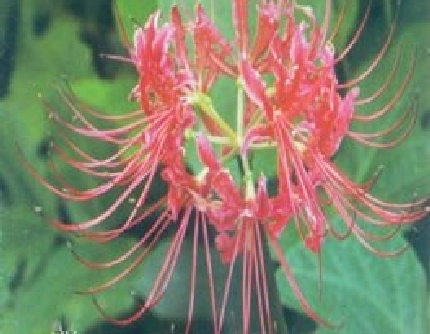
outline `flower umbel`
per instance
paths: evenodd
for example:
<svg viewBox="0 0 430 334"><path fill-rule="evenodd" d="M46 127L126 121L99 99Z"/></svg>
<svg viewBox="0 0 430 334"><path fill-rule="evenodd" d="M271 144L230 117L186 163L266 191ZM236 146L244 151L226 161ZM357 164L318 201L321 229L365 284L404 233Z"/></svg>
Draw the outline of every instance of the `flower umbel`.
<svg viewBox="0 0 430 334"><path fill-rule="evenodd" d="M331 1L327 0L324 19L318 23L311 7L304 7L293 1L259 1L256 10L257 24L255 34L250 34L249 18L255 4L245 0L232 0L232 18L235 36L231 41L222 34L201 4L196 4L194 17L185 22L180 8L173 5L169 18L162 24L159 11L151 15L145 25L136 29L128 57L123 59L136 69L138 80L129 97L140 105L137 111L117 116L104 115L83 104L68 89L59 92L76 122L69 122L46 102L46 107L53 121L71 133L113 146L116 150L110 156L99 158L80 148L67 134L61 136L65 148L54 144L53 149L70 167L100 180L99 185L89 189L78 190L54 169L57 183L51 184L35 174L46 187L64 199L79 202L92 201L120 188L120 195L99 215L84 222L69 224L55 220L51 224L63 231L74 232L96 242L107 243L143 223L145 231L138 242L123 255L106 263L94 263L76 255L83 264L96 269L110 268L132 259L124 271L103 284L89 289L86 293L96 294L111 287L135 269L168 231L174 231L166 258L146 300L131 317L119 320L102 313L116 324L129 324L158 303L172 277L187 233L192 232L192 268L190 274L190 301L186 332L190 331L195 293L197 250L200 242L204 247L214 333L222 333L235 268L240 262L242 283L242 332L275 333L278 327L272 318L273 307L268 282L266 240L304 310L314 321L327 326L331 325L315 313L303 294L285 257L280 238L289 223L294 224L306 248L315 253L320 252L327 237L343 239L353 234L363 246L380 255L393 255L375 248L375 243L391 239L402 224L412 223L426 216L429 210L427 199L398 204L384 202L370 194L376 177L361 184L350 180L332 159L343 141L348 138L364 145L383 149L395 146L405 138L413 127L417 113L416 100L391 126L369 134L352 130L353 123L373 123L391 112L404 93L412 76L415 64L414 57L402 84L387 105L371 113L359 111L361 107L371 105L388 89L399 67L398 56L392 74L374 95L362 97L359 88L386 54L394 32L393 24L383 45L367 69L355 78L341 82L336 73L336 67L352 49L363 29L370 10L369 6L362 23L344 50L335 50L333 43L344 16L343 11L331 31ZM215 295L211 249L213 243L228 271L222 296ZM229 81L238 102L228 110L220 110L219 97L213 93L221 82ZM100 226L128 202L134 197L131 213L120 225L101 230ZM274 160L273 177L254 167L254 162L268 155ZM159 174L165 186L165 193L155 201L149 196ZM328 211L336 211L346 225L345 232L339 232L330 222ZM370 231L367 226L372 226L386 232L383 236ZM252 328L255 311L258 319L258 329ZM277 185L268 187L270 178ZM110 126L100 127L101 122Z"/></svg>

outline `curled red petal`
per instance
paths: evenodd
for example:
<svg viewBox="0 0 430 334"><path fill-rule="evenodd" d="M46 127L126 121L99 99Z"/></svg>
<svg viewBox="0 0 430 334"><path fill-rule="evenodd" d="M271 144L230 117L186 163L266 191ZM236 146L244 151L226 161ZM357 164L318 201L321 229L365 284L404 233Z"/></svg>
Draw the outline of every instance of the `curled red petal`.
<svg viewBox="0 0 430 334"><path fill-rule="evenodd" d="M240 60L240 69L244 85L245 90L247 94L251 101L257 105L265 114L268 119L271 120L273 119L273 107L266 93L266 88L260 75L246 60Z"/></svg>

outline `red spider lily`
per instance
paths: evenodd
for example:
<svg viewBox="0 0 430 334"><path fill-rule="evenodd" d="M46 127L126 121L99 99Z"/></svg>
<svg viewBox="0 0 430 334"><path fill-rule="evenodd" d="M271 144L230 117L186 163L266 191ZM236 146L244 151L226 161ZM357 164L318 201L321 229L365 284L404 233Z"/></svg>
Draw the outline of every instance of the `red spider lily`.
<svg viewBox="0 0 430 334"><path fill-rule="evenodd" d="M346 48L337 55L332 44L343 18L342 13L329 37L331 1L326 0L326 12L322 24L318 23L311 8L301 6L292 1L260 1L257 8L257 32L250 37L248 24L250 5L248 0L233 0L232 5L235 40L228 41L209 18L200 4L196 6L195 19L184 24L179 8L174 5L169 21L161 25L159 12L152 15L144 27L136 30L129 58L114 57L130 62L137 69L138 81L130 96L139 103L140 110L121 116L105 116L80 102L69 91L59 91L78 123L68 122L46 103L51 118L61 127L92 140L114 145L116 152L102 160L79 148L70 138L64 135L64 142L73 156L57 146L53 148L63 160L77 170L101 180L101 185L87 190L77 190L53 168L59 186L50 184L35 173L40 182L65 200L86 201L96 199L116 189L121 189L121 195L102 213L89 221L73 224L53 221L53 225L62 231L73 231L97 242L109 242L140 223L146 224L151 213L160 213L134 247L123 255L107 263L96 263L77 257L81 262L93 269L111 268L134 256L134 260L122 273L105 283L90 289L85 293L95 294L107 289L126 276L143 261L167 229L173 227L175 234L160 272L146 301L131 317L121 320L112 319L99 307L108 320L118 324L128 324L156 305L162 297L173 274L187 229L193 230L193 264L190 276L190 304L186 333L190 330L194 303L198 238L202 235L210 287L214 333L222 333L234 269L240 258L242 265L242 333L250 333L255 311L261 333L275 333L264 251L267 240L304 311L320 324L331 326L313 311L299 287L283 253L279 239L289 221L294 222L306 247L318 254L327 236L343 239L352 233L367 248L381 255L392 255L373 248L370 242L389 240L401 225L415 222L428 214L427 199L403 204L392 204L377 199L370 192L375 179L359 184L349 179L332 160L344 139L349 138L365 145L380 148L392 148L408 135L416 119L416 101L392 126L374 133L363 133L350 130L353 122L369 123L377 120L391 111L405 91L414 69L414 60L402 85L389 103L371 114L360 114L359 107L375 102L391 84L399 66L398 60L386 83L371 96L362 98L358 87L371 73L386 53L394 31L394 23L383 45L368 69L357 77L346 82L339 82L335 69L355 44L363 29L370 10L369 6L362 23ZM220 78L229 78L237 83L236 127L224 120L212 102L211 89ZM252 156L265 149L276 153L277 190L270 196L265 175L255 176L252 168ZM223 296L216 302L209 245L208 228L216 231L215 244L222 260L229 268ZM136 193L140 193L127 219L118 227L103 231L94 230ZM159 171L167 187L166 195L154 203L149 201L149 192ZM338 232L328 221L327 210L334 208L348 227L345 233ZM227 166L236 157L240 162L242 179L236 180ZM200 165L191 170L186 164L192 153L190 147L196 149ZM366 223L390 231L382 236L366 232ZM96 127L96 121L111 123L111 128ZM397 134L394 140L383 140ZM297 22L297 13L304 21Z"/></svg>
<svg viewBox="0 0 430 334"><path fill-rule="evenodd" d="M288 14L288 24L298 28L292 29L287 28L283 36L273 36L268 52L258 60L258 67L246 59L241 62L240 68L249 100L265 115L266 121L252 126L248 133L246 150L256 141L276 142L278 151L278 174L279 182L278 195L296 199L291 201L294 219L307 247L317 253L327 232L341 239L352 232L363 245L379 254L384 254L371 248L366 239L380 238L364 230L355 223L356 218L381 227L410 223L426 216L425 200L404 204L391 204L377 199L369 193L373 180L361 185L350 180L330 160L337 151L342 140L347 136L363 144L379 148L391 148L407 136L415 122L417 109L414 100L410 110L406 110L403 116L387 129L374 133L358 133L350 130L352 121L365 122L374 121L391 111L403 93L412 75L415 64L414 60L404 82L392 100L384 107L369 115L360 115L356 110L359 105L370 104L386 90L392 77L371 97L358 100L359 90L354 86L366 79L385 53L394 30L394 24L385 43L368 69L356 78L344 83L339 83L335 73L335 65L345 56L345 52L336 58L331 43L325 39L330 6L328 1L325 21L322 28L318 27L315 19L308 8L297 8L310 20L309 38L306 38L306 25L295 23L292 8ZM348 233L342 235L329 226L322 208L327 199L348 225ZM271 73L275 78L271 94L266 91L264 82L261 78L263 73ZM397 132L398 137L384 143L383 138ZM346 51L356 42L355 36ZM356 34L360 34L364 22Z"/></svg>

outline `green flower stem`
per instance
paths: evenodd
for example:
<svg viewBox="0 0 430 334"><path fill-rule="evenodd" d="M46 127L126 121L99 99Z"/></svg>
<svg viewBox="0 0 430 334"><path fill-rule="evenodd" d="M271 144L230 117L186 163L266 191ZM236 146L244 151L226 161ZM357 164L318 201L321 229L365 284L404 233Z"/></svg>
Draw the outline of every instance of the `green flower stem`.
<svg viewBox="0 0 430 334"><path fill-rule="evenodd" d="M243 176L245 184L245 194L246 200L251 200L255 198L255 190L253 177L251 168L250 167L249 161L246 156L242 154L241 157L242 164L243 166L244 174Z"/></svg>
<svg viewBox="0 0 430 334"><path fill-rule="evenodd" d="M196 92L188 97L189 102L195 106L198 112L202 112L205 116L209 117L218 127L221 131L223 135L229 138L230 144L233 147L238 147L239 145L237 135L227 123L221 118L216 110L213 105L211 98L207 95L201 92Z"/></svg>
<svg viewBox="0 0 430 334"><path fill-rule="evenodd" d="M242 81L239 79L237 82L238 91L237 94L237 135L239 143L241 143L243 139L244 131L244 93Z"/></svg>

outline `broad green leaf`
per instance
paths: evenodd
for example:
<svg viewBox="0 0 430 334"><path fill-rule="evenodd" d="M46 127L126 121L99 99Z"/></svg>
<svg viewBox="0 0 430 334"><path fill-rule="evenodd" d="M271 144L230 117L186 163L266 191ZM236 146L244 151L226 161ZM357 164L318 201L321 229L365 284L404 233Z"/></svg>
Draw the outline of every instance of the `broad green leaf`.
<svg viewBox="0 0 430 334"><path fill-rule="evenodd" d="M32 166L45 176L46 164L44 153L49 144L50 126L41 102L38 96L40 92L47 100L52 96L54 82L64 75L72 77L91 74L91 57L88 49L79 39L79 25L70 17L64 16L60 19L52 21L50 28L41 36L35 36L33 29L33 21L35 13L38 8L34 1L23 1L21 5L21 16L20 35L18 36L16 61L8 96L0 102L0 137L2 144L0 151L0 178L3 178L13 200L19 203L25 202L30 208L34 206L43 206L50 212L56 202L52 198L34 179L23 166L23 162L18 153L17 144ZM67 45L58 41L68 41Z"/></svg>
<svg viewBox="0 0 430 334"><path fill-rule="evenodd" d="M0 291L10 291L9 295L0 294L0 306L1 312L0 333L18 333L25 332L31 334L49 333L53 330L53 326L56 322L63 321L72 329L82 332L90 325L101 320L101 316L92 303L90 297L83 295L78 295L73 291L83 291L112 277L119 270L91 270L78 263L66 246L65 240L57 234L39 218L35 217L31 220L26 207L16 206L0 213L1 217L0 225L2 254L0 266ZM76 240L75 250L81 255L92 260L103 262L121 254L134 244L134 240L124 237L121 241L106 246L94 245L86 241L82 242ZM97 298L110 315L118 315L126 309L131 308L133 300L130 295L131 286L126 283L117 285L107 292Z"/></svg>
<svg viewBox="0 0 430 334"><path fill-rule="evenodd" d="M158 6L165 17L165 19L170 19L170 13L173 5L177 5L181 10L184 15L184 20L194 18L196 4L201 4L203 7L207 16L211 19L222 34L226 39L232 41L234 37L234 32L232 20L232 2L223 0L220 1L216 0L204 0L200 1L192 0L158 0Z"/></svg>
<svg viewBox="0 0 430 334"><path fill-rule="evenodd" d="M153 13L157 10L157 0L114 0L118 10L118 14L121 22L125 28L130 41L132 41L133 34L137 24L144 27L144 24L149 15Z"/></svg>
<svg viewBox="0 0 430 334"><path fill-rule="evenodd" d="M333 333L346 334L379 333L402 334L406 333L423 334L428 334L426 281L425 274L412 249L397 257L384 259L377 257L368 251L351 237L345 241L327 240L322 251L322 281L319 283L318 258L299 244L288 250L287 256L288 262L307 300L322 317L335 325L341 325L340 330L331 330L324 328L318 328L317 333ZM278 270L277 277L278 285L283 303L288 306L300 311L300 307L297 302L285 279L282 271ZM402 246L406 242L400 236L391 242L392 249ZM318 287L321 282L322 300Z"/></svg>
<svg viewBox="0 0 430 334"><path fill-rule="evenodd" d="M4 117L9 117L14 123L14 133L19 137L14 139L18 141L26 153L36 154L34 146L41 142L43 138L49 134L47 120L40 101L37 97L40 92L47 100L53 91L53 84L63 75L73 78L92 73L91 68L91 56L89 51L79 39L78 24L70 17L64 17L60 20L54 20L48 32L39 38L34 37L32 30L32 13L27 13L29 5L23 4L23 18L22 33L24 37L18 47L17 54L16 67L10 89L10 94L2 104L5 111ZM69 41L66 45L58 41Z"/></svg>

